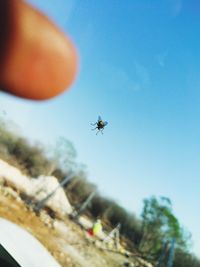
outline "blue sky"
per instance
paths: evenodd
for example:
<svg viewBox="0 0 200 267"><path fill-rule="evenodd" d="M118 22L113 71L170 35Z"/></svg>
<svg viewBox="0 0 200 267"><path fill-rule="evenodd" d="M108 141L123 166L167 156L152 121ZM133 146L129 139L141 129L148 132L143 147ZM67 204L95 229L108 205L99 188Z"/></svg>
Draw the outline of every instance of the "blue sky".
<svg viewBox="0 0 200 267"><path fill-rule="evenodd" d="M199 227L200 215L197 211L200 205L200 153L200 124L200 52L199 48L200 42L199 32L200 26L200 3L196 0L187 1L177 0L159 0L151 1L128 0L123 2L119 0L84 1L78 0L42 0L31 0L29 1L49 15L63 30L69 34L75 43L80 56L80 70L76 81L70 90L62 95L50 101L37 103L18 99L1 93L1 108L7 111L8 116L20 126L23 133L30 138L41 140L47 144L55 141L59 136L63 136L72 141L78 153L78 160L86 164L89 174L89 179L97 184L102 193L113 198L126 208L138 214L141 212L143 199L152 195L169 197L172 201L175 214L183 225L192 232L194 244L193 250L200 258L200 231ZM94 122L99 114L109 122L104 134L96 136L90 129L90 122Z"/></svg>

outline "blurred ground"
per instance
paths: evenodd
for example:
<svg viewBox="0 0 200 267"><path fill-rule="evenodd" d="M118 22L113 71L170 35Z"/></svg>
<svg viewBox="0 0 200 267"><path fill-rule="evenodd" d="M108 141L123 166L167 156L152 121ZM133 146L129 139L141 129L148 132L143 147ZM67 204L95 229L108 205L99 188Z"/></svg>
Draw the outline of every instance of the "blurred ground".
<svg viewBox="0 0 200 267"><path fill-rule="evenodd" d="M122 255L100 249L87 238L87 233L77 224L67 217L57 219L53 219L44 211L37 215L23 202L17 192L10 187L0 186L0 216L13 222L23 227L35 236L50 252L62 266L75 267L117 267L123 266L123 262L125 261L125 257Z"/></svg>

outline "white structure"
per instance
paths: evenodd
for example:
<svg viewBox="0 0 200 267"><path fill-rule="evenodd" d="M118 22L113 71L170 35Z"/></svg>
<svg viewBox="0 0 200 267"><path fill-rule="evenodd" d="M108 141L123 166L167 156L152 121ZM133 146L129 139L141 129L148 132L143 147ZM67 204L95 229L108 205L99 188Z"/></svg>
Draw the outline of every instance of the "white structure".
<svg viewBox="0 0 200 267"><path fill-rule="evenodd" d="M0 159L0 179L3 179L8 182L20 191L23 192L39 201L43 199L55 189L59 184L57 178L53 176L46 176L42 175L37 178L30 178L24 175L16 168L10 165L4 161ZM69 214L72 212L72 208L63 189L64 188L59 188L53 196L47 201L46 205L56 211L62 212L64 214Z"/></svg>
<svg viewBox="0 0 200 267"><path fill-rule="evenodd" d="M7 251L17 262L22 267L42 267L46 266L51 267L61 267L61 266L38 240L29 233L22 228L15 224L9 221L4 219L0 219L0 243Z"/></svg>

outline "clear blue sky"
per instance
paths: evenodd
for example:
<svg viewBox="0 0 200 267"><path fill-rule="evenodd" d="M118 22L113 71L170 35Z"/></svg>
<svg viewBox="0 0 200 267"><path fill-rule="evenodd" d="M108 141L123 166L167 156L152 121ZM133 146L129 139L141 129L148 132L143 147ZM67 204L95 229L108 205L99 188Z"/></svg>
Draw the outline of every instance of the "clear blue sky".
<svg viewBox="0 0 200 267"><path fill-rule="evenodd" d="M192 232L194 244L193 250L200 258L200 230L199 226L200 216L199 210L200 202L200 140L200 34L200 3L196 0L157 0L153 1L137 0L103 0L99 1L85 0L31 0L32 3L39 7L56 22L64 31L69 33L76 45L80 56L80 71L77 79L70 91L50 101L38 103L22 100L1 93L1 108L6 110L9 117L19 124L24 134L32 138L41 140L47 143L52 142L59 136L64 136L72 141L78 153L78 160L86 164L89 172L89 179L98 185L102 193L113 198L126 208L138 214L141 212L143 199L152 195L169 197L172 201L175 214L183 225ZM99 115L109 122L104 134L96 136L91 130L90 123L95 121Z"/></svg>

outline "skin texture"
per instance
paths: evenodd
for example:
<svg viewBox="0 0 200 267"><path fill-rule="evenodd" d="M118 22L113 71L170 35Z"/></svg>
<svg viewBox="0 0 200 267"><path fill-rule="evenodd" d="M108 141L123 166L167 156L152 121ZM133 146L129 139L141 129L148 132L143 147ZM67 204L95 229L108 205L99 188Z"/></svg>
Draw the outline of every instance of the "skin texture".
<svg viewBox="0 0 200 267"><path fill-rule="evenodd" d="M19 0L1 0L0 4L0 84L2 90L20 97L35 100L44 100L52 98L60 94L69 88L75 79L78 68L78 58L76 50L71 40L63 33L43 14L23 1Z"/></svg>

